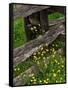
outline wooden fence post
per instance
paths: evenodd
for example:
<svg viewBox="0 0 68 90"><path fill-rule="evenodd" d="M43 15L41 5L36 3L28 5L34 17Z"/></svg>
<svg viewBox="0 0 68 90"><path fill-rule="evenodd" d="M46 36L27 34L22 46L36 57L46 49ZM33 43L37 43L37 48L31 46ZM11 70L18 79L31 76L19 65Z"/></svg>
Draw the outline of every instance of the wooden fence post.
<svg viewBox="0 0 68 90"><path fill-rule="evenodd" d="M44 10L40 11L40 17L41 27L43 34L48 30L48 11L47 10Z"/></svg>

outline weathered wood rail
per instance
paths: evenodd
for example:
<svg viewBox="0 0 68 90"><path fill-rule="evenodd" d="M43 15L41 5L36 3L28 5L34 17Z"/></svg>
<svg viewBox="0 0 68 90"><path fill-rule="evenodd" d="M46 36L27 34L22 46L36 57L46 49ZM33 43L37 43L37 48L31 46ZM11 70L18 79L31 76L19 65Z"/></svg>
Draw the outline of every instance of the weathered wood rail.
<svg viewBox="0 0 68 90"><path fill-rule="evenodd" d="M31 66L31 67L27 69L27 70L23 72L19 75L13 79L13 85L16 86L21 85L25 85L27 81L26 78L28 78L28 76L30 76L32 74L37 74L38 72L37 67L35 66Z"/></svg>
<svg viewBox="0 0 68 90"><path fill-rule="evenodd" d="M34 53L32 52L35 52L39 49L40 45L47 44L45 43L49 44L53 42L58 36L59 35L63 33L64 31L65 33L65 29L63 25L60 25L56 27L55 25L56 29L54 30L55 29L51 30L48 30L42 37L42 35L38 37L38 38L31 41L27 43L23 46L19 48L14 49L14 55L13 53L14 57L13 61L14 65L16 65L24 61L28 58Z"/></svg>

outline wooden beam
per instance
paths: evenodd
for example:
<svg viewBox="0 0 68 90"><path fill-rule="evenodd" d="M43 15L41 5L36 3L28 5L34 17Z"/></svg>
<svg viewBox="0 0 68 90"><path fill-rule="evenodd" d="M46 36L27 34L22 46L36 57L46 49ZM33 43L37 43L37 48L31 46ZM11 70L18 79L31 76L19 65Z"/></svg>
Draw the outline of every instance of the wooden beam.
<svg viewBox="0 0 68 90"><path fill-rule="evenodd" d="M57 29L50 30L46 32L42 37L42 35L38 37L38 38L31 41L27 43L23 46L20 48L16 50L15 48L14 51L13 55L14 55L13 61L14 65L16 65L24 61L32 55L34 51L35 52L38 51L38 50L40 46L40 45L47 44L45 43L49 44L53 42L58 36L59 35L65 31L65 29L63 25L60 25L55 28Z"/></svg>
<svg viewBox="0 0 68 90"><path fill-rule="evenodd" d="M26 78L29 78L31 74L37 74L38 72L37 67L33 66L31 66L31 67L27 69L27 70L23 72L19 75L13 79L13 86L16 86L25 85L27 81Z"/></svg>
<svg viewBox="0 0 68 90"><path fill-rule="evenodd" d="M41 28L43 35L48 29L48 25L49 27L48 22L48 11L47 10L43 10L41 11L40 12L40 18Z"/></svg>

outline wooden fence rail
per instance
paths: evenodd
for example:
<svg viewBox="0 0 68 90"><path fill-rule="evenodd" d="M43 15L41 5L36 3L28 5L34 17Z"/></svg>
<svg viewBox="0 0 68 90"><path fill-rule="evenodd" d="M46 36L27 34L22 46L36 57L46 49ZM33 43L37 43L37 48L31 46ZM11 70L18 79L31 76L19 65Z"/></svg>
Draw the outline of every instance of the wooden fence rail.
<svg viewBox="0 0 68 90"><path fill-rule="evenodd" d="M61 24L54 26L57 27L52 30L48 30L42 37L42 35L35 39L30 41L31 42L27 42L24 46L20 47L22 48L14 49L14 56L13 60L14 66L24 61L28 58L34 53L32 52L37 52L41 44L42 47L42 45L47 43L48 44L52 43L58 36L64 32L65 32L65 29L63 25Z"/></svg>

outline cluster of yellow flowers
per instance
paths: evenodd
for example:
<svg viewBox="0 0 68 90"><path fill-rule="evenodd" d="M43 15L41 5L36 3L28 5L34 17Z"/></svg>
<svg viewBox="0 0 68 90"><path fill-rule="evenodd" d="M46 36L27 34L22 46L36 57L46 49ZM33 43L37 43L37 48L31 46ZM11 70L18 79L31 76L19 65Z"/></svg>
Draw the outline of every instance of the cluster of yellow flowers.
<svg viewBox="0 0 68 90"><path fill-rule="evenodd" d="M29 29L32 31L33 31L37 32L38 30L36 26L33 26ZM40 27L40 24L37 25Z"/></svg>
<svg viewBox="0 0 68 90"><path fill-rule="evenodd" d="M36 65L40 65L40 61L43 60L47 59L45 58L45 54L49 51L48 48L48 44L46 42L45 46L42 46L41 48L41 45L38 51L39 52L34 52L33 55L33 60L38 64Z"/></svg>
<svg viewBox="0 0 68 90"><path fill-rule="evenodd" d="M36 80L37 82L35 75L34 74L30 74L29 77L31 78L30 81L31 83L36 84Z"/></svg>
<svg viewBox="0 0 68 90"><path fill-rule="evenodd" d="M14 68L14 71L20 71L20 68Z"/></svg>

